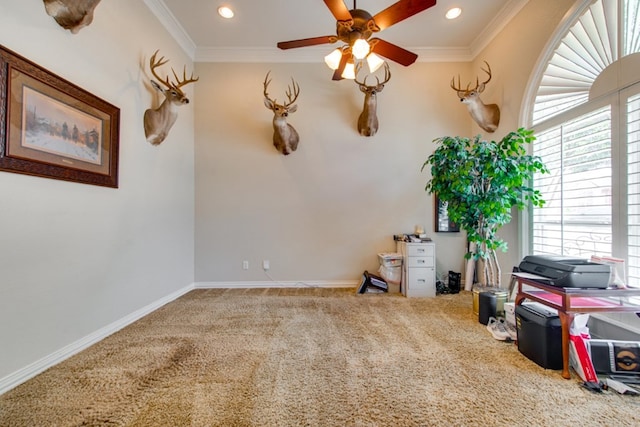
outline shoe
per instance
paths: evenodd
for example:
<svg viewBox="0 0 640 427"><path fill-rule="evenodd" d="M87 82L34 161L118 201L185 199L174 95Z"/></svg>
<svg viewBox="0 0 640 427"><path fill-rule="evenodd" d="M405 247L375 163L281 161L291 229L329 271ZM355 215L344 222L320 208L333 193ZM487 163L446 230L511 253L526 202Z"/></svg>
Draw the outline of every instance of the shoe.
<svg viewBox="0 0 640 427"><path fill-rule="evenodd" d="M513 341L517 341L517 330L515 326L508 322L504 321L504 325L506 330L509 334L511 340Z"/></svg>
<svg viewBox="0 0 640 427"><path fill-rule="evenodd" d="M493 317L490 317L487 325L487 329L492 335L495 339L503 341L511 340L511 337L505 326L504 318L497 319Z"/></svg>

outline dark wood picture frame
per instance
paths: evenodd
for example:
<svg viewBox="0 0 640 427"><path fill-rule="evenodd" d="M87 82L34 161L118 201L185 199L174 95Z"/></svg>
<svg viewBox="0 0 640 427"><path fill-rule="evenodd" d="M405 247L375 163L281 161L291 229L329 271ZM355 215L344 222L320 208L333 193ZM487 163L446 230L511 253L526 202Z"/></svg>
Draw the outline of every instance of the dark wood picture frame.
<svg viewBox="0 0 640 427"><path fill-rule="evenodd" d="M30 175L116 188L118 184L119 129L120 109L0 45L0 170Z"/></svg>
<svg viewBox="0 0 640 427"><path fill-rule="evenodd" d="M436 193L434 196L435 216L434 214L435 222L435 232L459 232L460 230L458 225L449 220L447 209L447 204L439 199L438 195Z"/></svg>

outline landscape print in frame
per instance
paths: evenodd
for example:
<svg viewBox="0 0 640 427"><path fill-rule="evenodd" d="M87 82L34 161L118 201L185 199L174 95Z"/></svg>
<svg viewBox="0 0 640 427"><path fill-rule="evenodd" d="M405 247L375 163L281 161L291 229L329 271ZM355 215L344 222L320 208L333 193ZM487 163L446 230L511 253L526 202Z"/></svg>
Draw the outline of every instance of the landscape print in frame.
<svg viewBox="0 0 640 427"><path fill-rule="evenodd" d="M0 170L116 188L118 183L119 111L116 107L9 50L0 45Z"/></svg>

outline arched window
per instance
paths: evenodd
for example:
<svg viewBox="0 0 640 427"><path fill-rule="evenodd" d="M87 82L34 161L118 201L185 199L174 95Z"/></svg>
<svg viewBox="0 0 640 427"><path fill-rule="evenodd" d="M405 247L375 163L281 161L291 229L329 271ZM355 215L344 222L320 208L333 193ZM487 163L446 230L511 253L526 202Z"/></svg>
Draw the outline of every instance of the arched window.
<svg viewBox="0 0 640 427"><path fill-rule="evenodd" d="M554 39L557 43L549 48L534 84L525 119L536 132L537 140L533 146L534 154L541 156L551 173L534 177L534 187L542 192L547 203L543 208L534 208L530 219L529 252L536 254L560 254L584 257L593 255L618 257L627 260L627 280L630 285L640 286L640 3L636 0L585 0L580 2Z"/></svg>

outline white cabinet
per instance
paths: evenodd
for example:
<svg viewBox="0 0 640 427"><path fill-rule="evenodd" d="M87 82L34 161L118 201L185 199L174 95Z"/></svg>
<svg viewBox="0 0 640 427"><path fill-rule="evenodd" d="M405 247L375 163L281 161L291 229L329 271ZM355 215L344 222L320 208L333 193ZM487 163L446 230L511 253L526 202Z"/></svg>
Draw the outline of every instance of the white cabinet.
<svg viewBox="0 0 640 427"><path fill-rule="evenodd" d="M435 251L435 243L431 242L426 242L416 243L399 241L397 244L397 252L403 255L401 287L402 294L407 297L436 297Z"/></svg>

